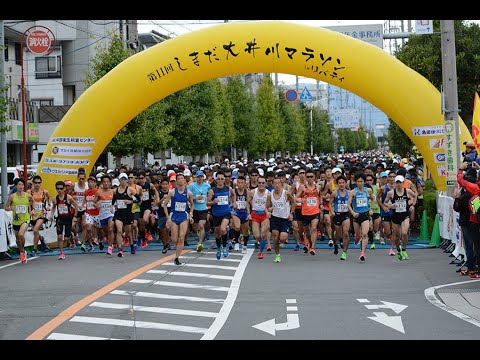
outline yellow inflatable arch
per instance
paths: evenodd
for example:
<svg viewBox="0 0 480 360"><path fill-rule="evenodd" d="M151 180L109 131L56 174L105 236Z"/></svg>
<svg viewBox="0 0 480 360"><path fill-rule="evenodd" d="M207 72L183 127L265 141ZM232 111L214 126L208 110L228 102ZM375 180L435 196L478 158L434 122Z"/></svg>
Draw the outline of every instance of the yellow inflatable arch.
<svg viewBox="0 0 480 360"><path fill-rule="evenodd" d="M373 104L399 125L418 148L431 172L438 190L446 190L445 161L439 163L435 153L445 153L444 149L435 147L443 138L444 118L441 112L441 96L438 90L426 79L384 51L367 43L327 29L278 21L264 21L243 23L227 23L192 32L161 43L126 59L100 80L85 91L68 112L52 134L37 171L43 178L44 186L55 195L55 181L68 179L75 180L78 168L85 167L88 175L99 156L114 136L133 118L154 103L186 87L215 78L236 74L257 73L285 73L317 79L345 89L358 95ZM471 140L471 136L465 124L460 120L461 142Z"/></svg>

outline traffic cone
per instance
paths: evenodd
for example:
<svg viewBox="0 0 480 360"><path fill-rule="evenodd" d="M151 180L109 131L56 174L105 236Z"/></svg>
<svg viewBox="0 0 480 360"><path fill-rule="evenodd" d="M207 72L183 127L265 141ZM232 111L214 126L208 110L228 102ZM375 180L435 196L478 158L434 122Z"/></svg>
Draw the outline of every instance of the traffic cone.
<svg viewBox="0 0 480 360"><path fill-rule="evenodd" d="M434 224L431 237L431 242L430 240L429 246L435 247L439 247L441 242L440 236L439 225L439 216L440 215L436 214L434 222Z"/></svg>
<svg viewBox="0 0 480 360"><path fill-rule="evenodd" d="M423 211L421 223L420 233L418 241L421 242L428 242L430 241L430 237L428 229L428 224L427 213L427 209L423 210Z"/></svg>

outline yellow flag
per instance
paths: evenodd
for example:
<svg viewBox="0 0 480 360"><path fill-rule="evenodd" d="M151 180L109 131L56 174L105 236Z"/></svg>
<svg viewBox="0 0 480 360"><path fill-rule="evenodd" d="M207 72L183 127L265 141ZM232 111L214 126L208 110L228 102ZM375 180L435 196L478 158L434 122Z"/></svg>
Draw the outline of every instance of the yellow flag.
<svg viewBox="0 0 480 360"><path fill-rule="evenodd" d="M472 137L475 144L477 150L480 150L480 98L476 90L475 92L474 105L473 113L472 126Z"/></svg>

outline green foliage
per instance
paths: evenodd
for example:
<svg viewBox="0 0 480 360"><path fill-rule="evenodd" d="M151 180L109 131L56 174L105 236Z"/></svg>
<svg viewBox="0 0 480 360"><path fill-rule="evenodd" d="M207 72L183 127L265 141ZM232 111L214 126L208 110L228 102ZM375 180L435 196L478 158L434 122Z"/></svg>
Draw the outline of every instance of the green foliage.
<svg viewBox="0 0 480 360"><path fill-rule="evenodd" d="M480 28L478 24L473 23L469 24L462 20L455 20L455 40L456 58L458 101L461 116L467 127L471 127L473 112L473 108L474 92L480 83ZM423 35L414 35L409 38L408 42L395 53L396 58L428 79L436 88L440 90L442 83L442 64L441 37L432 35L427 36ZM440 32L440 21L436 20L434 23L434 31ZM400 141L405 140L401 137Z"/></svg>
<svg viewBox="0 0 480 360"><path fill-rule="evenodd" d="M305 141L306 131L304 125L304 121L300 107L298 103L290 103L284 100L282 90L279 90L278 103L280 118L282 119L284 132L282 135L285 140L283 148L280 150L287 150L293 153L298 153L305 150Z"/></svg>
<svg viewBox="0 0 480 360"><path fill-rule="evenodd" d="M255 111L255 116L258 122L256 131L258 138L262 141L256 141L253 148L259 153L269 153L281 150L282 139L280 134L284 133L282 120L280 118L277 108L277 103L275 97L273 82L267 74L263 79L257 93L257 101Z"/></svg>
<svg viewBox="0 0 480 360"><path fill-rule="evenodd" d="M390 148L392 152L404 155L411 153L413 145L413 143L410 139L397 124L391 121L388 129L387 138L388 143Z"/></svg>
<svg viewBox="0 0 480 360"><path fill-rule="evenodd" d="M254 108L254 97L249 94L247 86L244 83L241 76L236 75L229 78L226 87L226 96L232 108L234 135L233 143L236 148L241 149L249 149L253 143L253 136L255 127Z"/></svg>
<svg viewBox="0 0 480 360"><path fill-rule="evenodd" d="M9 120L8 112L9 108L9 105L7 97L2 95L7 93L8 86L4 86L3 88L0 88L0 134L5 133L11 130L11 126L7 125L7 121Z"/></svg>
<svg viewBox="0 0 480 360"><path fill-rule="evenodd" d="M329 119L328 114L315 108L314 108L312 113L313 117L313 146L315 154L333 152L334 148L334 143L333 132L329 124L327 124Z"/></svg>
<svg viewBox="0 0 480 360"><path fill-rule="evenodd" d="M427 212L427 219L428 221L429 233L432 233L435 217L437 213L436 194L436 190L431 180L427 180L424 193L423 207Z"/></svg>

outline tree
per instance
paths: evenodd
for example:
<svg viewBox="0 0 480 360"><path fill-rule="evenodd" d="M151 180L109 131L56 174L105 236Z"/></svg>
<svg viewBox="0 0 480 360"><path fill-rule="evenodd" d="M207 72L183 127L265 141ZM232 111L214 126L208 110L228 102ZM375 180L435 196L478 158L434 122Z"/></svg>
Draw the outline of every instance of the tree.
<svg viewBox="0 0 480 360"><path fill-rule="evenodd" d="M389 144L390 150L394 153L404 155L410 152L414 143L410 139L397 124L392 121L391 120L388 130L387 136L387 140Z"/></svg>
<svg viewBox="0 0 480 360"><path fill-rule="evenodd" d="M7 98L4 94L8 93L7 92L8 86L4 86L3 88L0 88L0 134L6 133L7 132L11 130L11 125L10 127L7 123L9 119L8 113L9 109L9 103Z"/></svg>
<svg viewBox="0 0 480 360"><path fill-rule="evenodd" d="M305 142L306 130L304 124L304 119L300 107L298 103L290 103L283 99L283 89L279 89L278 104L280 117L283 123L283 132L282 136L285 140L285 144L281 150L283 151L287 150L292 154L301 153L305 148Z"/></svg>
<svg viewBox="0 0 480 360"><path fill-rule="evenodd" d="M257 118L258 124L256 131L258 139L262 141L255 141L254 148L257 153L264 153L266 157L267 154L281 149L281 134L284 133L282 121L279 116L273 83L270 76L267 73L263 78L257 93L257 101L255 111L255 117Z"/></svg>
<svg viewBox="0 0 480 360"><path fill-rule="evenodd" d="M226 87L226 96L232 108L234 135L233 145L238 149L249 149L253 143L252 141L255 127L254 108L254 98L249 94L247 86L244 83L241 76L235 75L228 79Z"/></svg>

